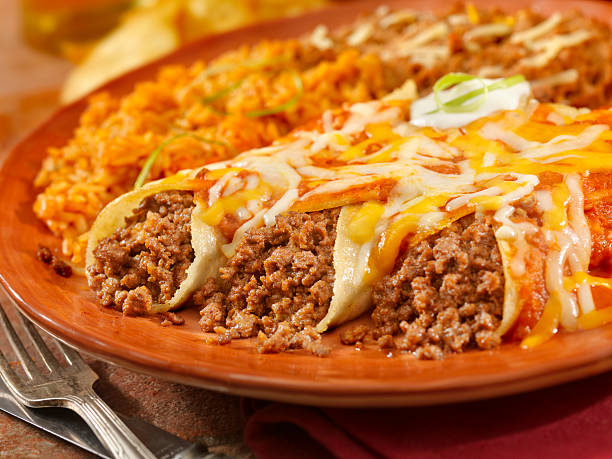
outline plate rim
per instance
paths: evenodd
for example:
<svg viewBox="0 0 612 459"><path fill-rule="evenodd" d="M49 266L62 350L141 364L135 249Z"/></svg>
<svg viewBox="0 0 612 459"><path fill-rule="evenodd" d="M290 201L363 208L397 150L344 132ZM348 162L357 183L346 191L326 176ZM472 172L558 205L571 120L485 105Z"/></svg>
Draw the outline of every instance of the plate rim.
<svg viewBox="0 0 612 459"><path fill-rule="evenodd" d="M478 399L506 395L549 386L612 370L612 348L595 358L585 356L570 366L553 365L554 369L534 368L528 378L524 375L482 385L459 380L453 388L430 388L425 390L398 388L394 391L368 390L351 386L340 392L318 386L315 392L303 393L303 383L271 380L263 376L255 377L251 374L235 373L205 377L201 373L197 376L186 374L184 368L162 368L160 362L142 354L136 360L130 351L127 359L110 352L109 344L87 335L78 337L76 333L67 333L71 328L64 324L63 329L49 317L36 311L36 306L29 304L11 284L0 267L0 283L16 306L31 320L61 341L105 360L142 372L217 391L297 403L342 406L369 406L426 405ZM116 78L93 92L115 87L136 76L172 61L187 48L194 50L208 43L270 27L280 23L287 24L302 18L278 19L211 36L182 47L170 54ZM6 176L8 167L21 147L34 137L48 130L61 115L81 112L88 95L59 109L15 146L3 160L0 177ZM322 18L331 11L336 12L348 9L360 9L377 6L377 2L366 0L313 12L304 16ZM393 0L385 3L390 4L412 5L430 2L401 0ZM557 9L569 9L567 5L576 6L577 1L568 0L556 3ZM580 4L594 4L605 8L612 13L612 4L596 1L587 1ZM448 7L453 1L442 0L435 3ZM521 2L533 5L544 4L551 2ZM492 3L477 0L475 4ZM33 196L28 196L28 204L32 202Z"/></svg>
<svg viewBox="0 0 612 459"><path fill-rule="evenodd" d="M537 370L527 377L523 375L512 379L503 379L494 383L470 385L470 384L441 389L385 391L377 390L347 390L340 392L318 388L316 392L304 393L299 383L295 385L287 385L286 381L270 381L264 377L258 378L237 373L228 379L213 377L209 379L178 372L172 372L155 366L145 365L85 345L60 332L41 321L41 316L32 313L31 306L23 301L6 283L6 279L0 274L1 288L15 307L30 320L59 341L108 363L139 372L175 382L218 392L273 401L306 405L352 408L377 408L407 406L427 406L489 399L533 391L594 376L612 370L612 352L608 352L608 357L586 359L578 365L561 366L553 371L543 369Z"/></svg>

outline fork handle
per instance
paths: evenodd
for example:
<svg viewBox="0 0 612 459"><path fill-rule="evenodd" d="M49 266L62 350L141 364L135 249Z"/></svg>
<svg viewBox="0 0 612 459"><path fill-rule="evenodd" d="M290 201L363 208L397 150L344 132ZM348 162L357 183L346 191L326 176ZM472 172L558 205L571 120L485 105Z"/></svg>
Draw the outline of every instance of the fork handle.
<svg viewBox="0 0 612 459"><path fill-rule="evenodd" d="M81 416L91 428L96 436L112 455L115 458L128 459L139 458L156 459L150 451L96 393L91 389L82 392L78 395L71 395L66 397L66 407L71 409Z"/></svg>

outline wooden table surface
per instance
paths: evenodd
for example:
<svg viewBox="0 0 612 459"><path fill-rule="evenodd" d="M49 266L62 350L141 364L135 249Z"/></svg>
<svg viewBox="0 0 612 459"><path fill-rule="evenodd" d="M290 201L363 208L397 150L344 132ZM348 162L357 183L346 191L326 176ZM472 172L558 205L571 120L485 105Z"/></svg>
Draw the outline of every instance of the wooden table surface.
<svg viewBox="0 0 612 459"><path fill-rule="evenodd" d="M214 446L213 450L239 457L249 457L250 453L240 440L245 423L241 415L239 398L172 383L114 366L84 356L101 378L95 389L113 409L130 416L137 417L188 440L199 440ZM68 62L30 49L23 42L20 32L19 0L0 0L0 161L4 158L12 145L57 108L59 89L71 66ZM90 457L87 453L0 411L0 458L67 458Z"/></svg>

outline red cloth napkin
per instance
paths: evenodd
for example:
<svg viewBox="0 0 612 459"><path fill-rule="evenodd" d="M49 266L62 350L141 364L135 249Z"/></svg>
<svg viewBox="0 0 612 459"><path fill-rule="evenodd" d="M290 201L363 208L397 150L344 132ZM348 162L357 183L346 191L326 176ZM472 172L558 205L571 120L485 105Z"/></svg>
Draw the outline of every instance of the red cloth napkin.
<svg viewBox="0 0 612 459"><path fill-rule="evenodd" d="M382 409L354 409L320 408L254 401L247 401L248 420L245 433L245 441L259 458L319 458L334 457L350 459L391 458L522 458L612 458L612 372L600 376L544 390L497 399L433 407Z"/></svg>

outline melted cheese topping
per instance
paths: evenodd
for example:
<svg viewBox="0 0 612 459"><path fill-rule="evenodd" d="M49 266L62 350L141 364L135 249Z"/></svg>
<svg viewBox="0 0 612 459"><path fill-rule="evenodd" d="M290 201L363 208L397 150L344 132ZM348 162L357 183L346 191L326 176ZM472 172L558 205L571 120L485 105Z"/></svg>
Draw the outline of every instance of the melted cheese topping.
<svg viewBox="0 0 612 459"><path fill-rule="evenodd" d="M327 50L332 48L334 44L332 39L329 36L327 27L323 25L318 25L313 31L310 37L310 42L313 46L322 51Z"/></svg>
<svg viewBox="0 0 612 459"><path fill-rule="evenodd" d="M563 85L570 84L577 82L579 78L579 74L576 69L572 68L552 75L547 77L540 78L540 79L531 81L530 84L532 88L550 87Z"/></svg>
<svg viewBox="0 0 612 459"><path fill-rule="evenodd" d="M391 50L381 53L381 58L386 59L408 57L417 62L427 67L434 65L439 61L446 58L450 55L450 50L447 44L434 45L430 45L430 43L448 36L449 28L445 22L439 21L412 36L401 41Z"/></svg>
<svg viewBox="0 0 612 459"><path fill-rule="evenodd" d="M374 31L374 26L370 23L363 23L354 30L349 36L346 41L348 45L353 46L357 46L361 44L367 40L371 36Z"/></svg>
<svg viewBox="0 0 612 459"><path fill-rule="evenodd" d="M207 165L203 188L195 195L206 207L199 218L215 227L230 213L237 222L233 239L224 241L223 254L231 256L244 233L250 228L274 224L276 216L290 210L304 212L350 205L351 212L344 214L342 247L349 247L342 262L352 270L351 289L362 292L392 270L402 246L414 244L472 213L492 215L504 266L506 289L503 324L497 333L509 331L522 306L520 291L524 277L529 276L527 259L535 249L545 254L544 276L547 301L543 314L522 345L528 347L547 341L560 328L573 329L609 321L610 310L595 310L590 286L612 287L612 280L588 276L592 237L584 213L581 175L593 171L612 171L612 136L609 128L612 112L604 110L590 112L557 105L519 104L510 109L493 111L459 128L418 127L406 120L406 109L395 101L374 101L327 113L312 130L299 130L269 147L247 152L225 162Z"/></svg>
<svg viewBox="0 0 612 459"><path fill-rule="evenodd" d="M470 41L484 37L496 37L505 36L511 33L512 29L508 24L504 23L490 23L473 28L466 32L463 37L463 41Z"/></svg>
<svg viewBox="0 0 612 459"><path fill-rule="evenodd" d="M383 28L387 28L393 25L401 23L410 23L416 20L417 16L415 12L411 10L401 10L388 14L383 14L379 16L383 16L379 21L380 26Z"/></svg>
<svg viewBox="0 0 612 459"><path fill-rule="evenodd" d="M535 52L535 55L521 59L520 63L527 67L543 67L558 55L560 51L566 48L576 46L591 38L591 33L585 30L580 29L568 34L557 35L549 38L544 38L528 45L528 48Z"/></svg>
<svg viewBox="0 0 612 459"><path fill-rule="evenodd" d="M553 30L561 21L562 17L560 13L556 13L551 16L537 25L529 29L517 32L513 34L510 40L513 43L518 43L529 42L546 34Z"/></svg>
<svg viewBox="0 0 612 459"><path fill-rule="evenodd" d="M472 53L478 53L482 43L495 39L500 39L517 47L518 62L522 67L544 68L565 49L578 46L593 37L593 32L585 29L576 30L570 33L563 33L573 29L573 16L556 13L527 29L521 29L525 23L521 18L521 12L508 16L497 13L492 15L482 16L473 4L467 3L464 12L442 17L427 13L404 10L391 13L388 8L379 8L375 17L362 23L347 37L346 42L351 46L365 45L379 47L367 42L376 27L385 28L393 27L399 31L400 36L377 51L383 60L406 58L427 68L433 68L454 53L457 40L461 40L464 48ZM575 83L577 74L569 69L546 77L535 86L547 84L549 78L552 85ZM318 30L311 40L321 50L333 44L326 34ZM498 77L503 75L502 69L494 66L481 69L480 76L487 77Z"/></svg>

